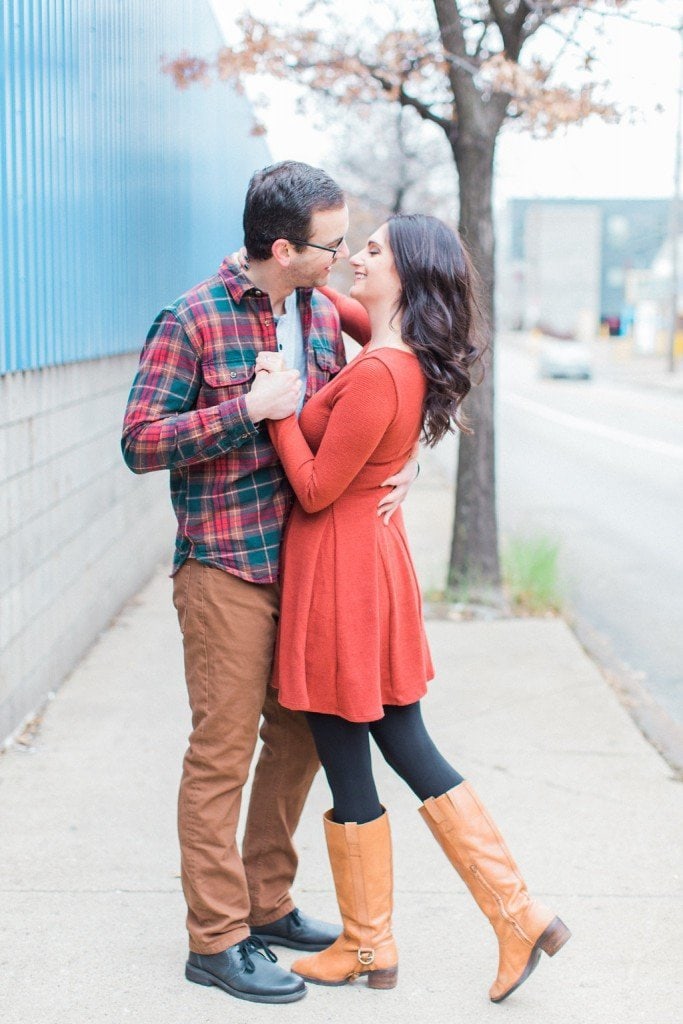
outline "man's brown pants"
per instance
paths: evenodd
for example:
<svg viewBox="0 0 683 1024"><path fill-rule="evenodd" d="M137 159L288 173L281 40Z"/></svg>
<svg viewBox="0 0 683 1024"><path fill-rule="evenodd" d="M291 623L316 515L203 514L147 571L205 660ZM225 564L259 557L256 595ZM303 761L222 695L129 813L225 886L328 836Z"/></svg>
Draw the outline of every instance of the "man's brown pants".
<svg viewBox="0 0 683 1024"><path fill-rule="evenodd" d="M279 611L279 585L254 584L190 558L174 578L174 600L183 636L186 679L192 716L192 730L183 766L178 812L182 882L188 909L187 922L191 951L202 954L217 953L249 936L249 925L264 925L290 912L294 906L289 892L298 864L292 838L318 765L314 744L303 714L282 709L270 684L272 661ZM255 770L241 858L235 836L243 793L257 739L261 717L263 747Z"/></svg>

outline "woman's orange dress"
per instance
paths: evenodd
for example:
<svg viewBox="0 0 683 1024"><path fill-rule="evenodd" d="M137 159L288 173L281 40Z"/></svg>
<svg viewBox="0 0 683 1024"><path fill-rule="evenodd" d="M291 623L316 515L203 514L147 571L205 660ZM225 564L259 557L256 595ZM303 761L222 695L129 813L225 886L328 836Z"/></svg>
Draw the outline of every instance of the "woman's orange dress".
<svg viewBox="0 0 683 1024"><path fill-rule="evenodd" d="M423 697L433 669L424 629L421 596L399 508L386 526L377 513L381 482L405 466L420 433L426 381L414 354L387 347L362 352L306 404L300 416L269 422L269 432L297 498L285 532L281 560L281 613L273 681L285 708L334 714L355 722L375 721L383 716L383 705L407 705ZM367 318L361 305L335 295L345 329L354 336L367 336Z"/></svg>

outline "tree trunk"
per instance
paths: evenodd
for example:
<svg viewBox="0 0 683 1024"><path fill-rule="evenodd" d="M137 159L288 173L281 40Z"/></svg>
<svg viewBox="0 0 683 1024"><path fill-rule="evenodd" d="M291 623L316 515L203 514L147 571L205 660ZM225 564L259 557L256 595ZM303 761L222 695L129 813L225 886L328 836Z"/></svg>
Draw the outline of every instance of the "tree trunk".
<svg viewBox="0 0 683 1024"><path fill-rule="evenodd" d="M492 208L493 160L498 126L488 125L488 132L483 132L481 121L469 131L462 124L451 144L459 175L460 213L460 233L471 255L480 279L479 300L484 319L482 334L490 346L486 361L486 374L483 382L472 389L463 406L463 411L474 431L473 435L460 434L455 515L448 578L448 590L466 600L497 604L500 600L500 574L496 504L494 430L494 238Z"/></svg>

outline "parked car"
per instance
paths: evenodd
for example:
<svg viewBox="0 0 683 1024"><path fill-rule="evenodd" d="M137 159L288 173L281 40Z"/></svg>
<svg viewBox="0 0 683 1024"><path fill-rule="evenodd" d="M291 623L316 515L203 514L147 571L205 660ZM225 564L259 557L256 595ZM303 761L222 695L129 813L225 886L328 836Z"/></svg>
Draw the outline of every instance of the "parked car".
<svg viewBox="0 0 683 1024"><path fill-rule="evenodd" d="M567 339L544 338L540 343L539 352L539 375L543 378L591 379L593 373L591 352L589 346L583 342Z"/></svg>

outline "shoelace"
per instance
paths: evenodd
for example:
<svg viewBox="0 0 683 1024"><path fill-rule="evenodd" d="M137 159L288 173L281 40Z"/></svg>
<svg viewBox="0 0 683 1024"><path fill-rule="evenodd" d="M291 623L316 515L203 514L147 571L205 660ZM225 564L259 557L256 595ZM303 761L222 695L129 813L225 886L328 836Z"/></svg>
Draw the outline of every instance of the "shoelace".
<svg viewBox="0 0 683 1024"><path fill-rule="evenodd" d="M277 957L267 945L257 936L251 936L239 943L238 949L244 963L245 971L252 974L256 968L250 954L255 953L264 955L269 960L273 963L277 963Z"/></svg>

